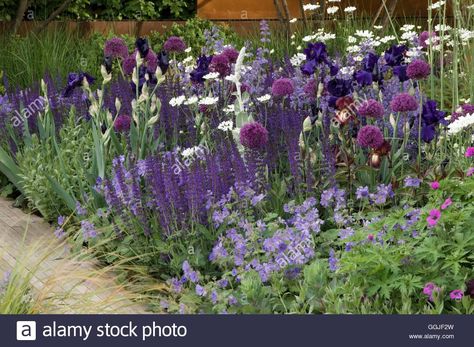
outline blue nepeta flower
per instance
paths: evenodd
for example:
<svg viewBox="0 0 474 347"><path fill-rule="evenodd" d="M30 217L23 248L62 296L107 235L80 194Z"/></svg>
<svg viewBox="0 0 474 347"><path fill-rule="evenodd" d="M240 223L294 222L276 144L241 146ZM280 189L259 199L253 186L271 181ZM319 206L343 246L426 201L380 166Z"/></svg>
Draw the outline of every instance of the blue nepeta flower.
<svg viewBox="0 0 474 347"><path fill-rule="evenodd" d="M404 181L404 187L408 187L419 188L421 183L421 180L415 177L415 178L410 177L406 177Z"/></svg>

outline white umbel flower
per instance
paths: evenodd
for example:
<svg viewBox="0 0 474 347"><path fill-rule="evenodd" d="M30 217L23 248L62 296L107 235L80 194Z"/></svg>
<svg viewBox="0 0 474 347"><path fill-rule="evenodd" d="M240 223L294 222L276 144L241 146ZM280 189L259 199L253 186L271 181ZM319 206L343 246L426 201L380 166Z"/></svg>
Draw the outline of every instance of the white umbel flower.
<svg viewBox="0 0 474 347"><path fill-rule="evenodd" d="M261 102L266 102L270 100L271 99L271 95L267 94L266 94L262 96L257 98L258 101Z"/></svg>
<svg viewBox="0 0 474 347"><path fill-rule="evenodd" d="M172 107L176 107L182 105L186 99L187 98L183 95L176 97L170 99L169 103Z"/></svg>
<svg viewBox="0 0 474 347"><path fill-rule="evenodd" d="M461 117L460 117L450 124L448 126L448 134L450 135L454 135L460 132L464 129L470 126L474 125L474 113L463 116Z"/></svg>
<svg viewBox="0 0 474 347"><path fill-rule="evenodd" d="M199 102L200 105L212 105L216 104L219 98L217 97L206 97L202 99Z"/></svg>
<svg viewBox="0 0 474 347"><path fill-rule="evenodd" d="M230 121L225 121L221 122L218 126L218 129L225 132L234 130L233 129L233 124L232 120L228 120Z"/></svg>

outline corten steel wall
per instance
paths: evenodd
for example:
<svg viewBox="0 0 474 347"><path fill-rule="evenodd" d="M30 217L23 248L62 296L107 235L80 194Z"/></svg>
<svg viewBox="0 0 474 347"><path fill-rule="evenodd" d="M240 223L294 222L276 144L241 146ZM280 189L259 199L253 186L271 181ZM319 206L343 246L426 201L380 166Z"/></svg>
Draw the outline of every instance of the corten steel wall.
<svg viewBox="0 0 474 347"><path fill-rule="evenodd" d="M277 19L278 17L273 0L197 0L197 13L199 17L208 19L231 20L262 19ZM395 16L402 17L427 17L428 0L398 0ZM331 3L325 2L327 7L336 5L340 7L338 14L342 16L344 7L353 6L357 7L357 13L373 17L382 3L382 0L343 0L339 3ZM297 17L301 17L299 0L287 0L287 2L291 18ZM303 0L303 3L323 3L324 0L315 1ZM392 0L386 0L387 7L389 7ZM318 13L321 9L315 11L306 13Z"/></svg>

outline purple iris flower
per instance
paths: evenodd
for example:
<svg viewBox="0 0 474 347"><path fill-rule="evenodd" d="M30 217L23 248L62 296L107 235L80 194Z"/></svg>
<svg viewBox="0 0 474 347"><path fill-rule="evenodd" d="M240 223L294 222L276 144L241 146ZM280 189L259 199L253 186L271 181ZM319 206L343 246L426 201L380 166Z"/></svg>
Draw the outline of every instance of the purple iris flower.
<svg viewBox="0 0 474 347"><path fill-rule="evenodd" d="M158 66L160 67L162 74L165 74L169 66L169 58L168 54L164 51L161 51L157 56L158 62Z"/></svg>
<svg viewBox="0 0 474 347"><path fill-rule="evenodd" d="M354 74L355 79L359 85L363 86L367 86L372 84L373 82L373 77L372 73L369 72L364 70L360 70Z"/></svg>
<svg viewBox="0 0 474 347"><path fill-rule="evenodd" d="M327 57L328 59L326 46L325 44L321 42L316 42L318 43L308 43L307 47L304 51L305 55L306 53L307 60L314 60L317 64L326 63L327 63Z"/></svg>
<svg viewBox="0 0 474 347"><path fill-rule="evenodd" d="M302 73L308 75L313 75L318 65L323 64L329 64L326 46L323 42L318 42L316 43L308 43L307 48L303 51L306 55L306 62L301 68ZM332 65L330 65L331 75L337 74L338 68ZM337 68L337 72L335 69Z"/></svg>
<svg viewBox="0 0 474 347"><path fill-rule="evenodd" d="M140 54L141 57L144 58L146 57L150 49L148 41L146 38L138 38L135 43L135 45Z"/></svg>
<svg viewBox="0 0 474 347"><path fill-rule="evenodd" d="M423 106L422 115L422 123L421 136L424 142L429 143L433 140L436 134L436 127L440 124L447 125L447 121L445 120L446 112L438 110L436 101L431 100L427 100Z"/></svg>
<svg viewBox="0 0 474 347"><path fill-rule="evenodd" d="M400 82L402 82L402 83L410 79L408 78L407 73L407 65L400 65L394 67L393 70L394 75L398 76Z"/></svg>
<svg viewBox="0 0 474 347"><path fill-rule="evenodd" d="M404 59L404 55L408 48L404 45L394 45L391 47L385 52L384 57L387 65L392 66L392 67L401 65Z"/></svg>
<svg viewBox="0 0 474 347"><path fill-rule="evenodd" d="M70 73L69 72L67 85L63 92L62 96L65 97L69 97L75 88L82 86L84 78L86 78L87 82L91 85L95 80L95 78L88 74L84 72L79 72L81 73Z"/></svg>
<svg viewBox="0 0 474 347"><path fill-rule="evenodd" d="M207 56L203 55L198 58L197 63L197 67L190 74L190 80L196 83L201 83L205 82L203 77L209 73L209 66L212 60L212 54L211 56Z"/></svg>
<svg viewBox="0 0 474 347"><path fill-rule="evenodd" d="M352 82L351 80L338 79L337 78L330 80L327 85L327 88L330 94L335 97L342 97L347 95L351 93L353 89Z"/></svg>
<svg viewBox="0 0 474 347"><path fill-rule="evenodd" d="M375 69L379 59L379 57L377 54L370 52L364 57L364 58L362 62L363 69L366 71L370 72L374 72Z"/></svg>

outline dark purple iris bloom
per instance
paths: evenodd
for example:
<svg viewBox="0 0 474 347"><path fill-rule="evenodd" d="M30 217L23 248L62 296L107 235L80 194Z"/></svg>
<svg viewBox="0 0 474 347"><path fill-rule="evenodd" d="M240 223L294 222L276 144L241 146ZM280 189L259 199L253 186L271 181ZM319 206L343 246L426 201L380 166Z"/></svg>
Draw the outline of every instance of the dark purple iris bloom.
<svg viewBox="0 0 474 347"><path fill-rule="evenodd" d="M306 62L301 68L302 73L308 75L312 75L315 71L317 66L321 64L329 64L326 46L323 42L318 42L316 43L308 43L307 48L303 51L306 55ZM333 66L330 66L331 70L331 75L333 72Z"/></svg>
<svg viewBox="0 0 474 347"><path fill-rule="evenodd" d="M109 73L109 75L112 71L112 64L113 60L111 56L105 56L103 62L104 65L106 69L107 73Z"/></svg>
<svg viewBox="0 0 474 347"><path fill-rule="evenodd" d="M87 82L91 85L95 80L95 78L90 75L89 74L84 72L79 72L81 73L70 73L69 72L67 85L62 94L63 97L69 97L75 88L82 86L84 78L86 78Z"/></svg>
<svg viewBox="0 0 474 347"><path fill-rule="evenodd" d="M307 48L303 51L306 55L307 60L314 60L317 64L326 63L327 63L327 57L328 59L326 46L325 44L321 42L316 42L318 43L308 43Z"/></svg>
<svg viewBox="0 0 474 347"><path fill-rule="evenodd" d="M160 67L162 74L165 74L169 66L169 59L168 55L165 51L161 51L157 56L158 62L158 66Z"/></svg>
<svg viewBox="0 0 474 347"><path fill-rule="evenodd" d="M404 45L394 45L386 51L384 55L385 60L387 65L392 66L392 67L401 65L404 59L404 55L408 48Z"/></svg>
<svg viewBox="0 0 474 347"><path fill-rule="evenodd" d="M404 82L410 79L408 78L407 73L407 65L398 65L400 66L396 66L393 68L393 72L399 79L399 81L403 83Z"/></svg>
<svg viewBox="0 0 474 347"><path fill-rule="evenodd" d="M318 65L315 60L307 60L301 68L302 73L306 75L313 75Z"/></svg>
<svg viewBox="0 0 474 347"><path fill-rule="evenodd" d="M363 69L366 71L373 73L377 65L379 58L379 57L377 54L370 52L364 58L362 62Z"/></svg>
<svg viewBox="0 0 474 347"><path fill-rule="evenodd" d="M336 78L328 82L327 87L328 90L331 95L337 97L342 97L347 95L351 93L353 89L352 82L351 80L338 79Z"/></svg>
<svg viewBox="0 0 474 347"><path fill-rule="evenodd" d="M337 65L331 64L330 65L330 74L331 76L335 76L337 75L339 71L339 67Z"/></svg>
<svg viewBox="0 0 474 347"><path fill-rule="evenodd" d="M372 84L373 82L373 74L367 71L361 70L357 72L356 72L354 76L355 79L359 85L363 86L367 86Z"/></svg>
<svg viewBox="0 0 474 347"><path fill-rule="evenodd" d="M436 134L436 129L439 124L447 125L447 121L445 120L446 112L437 109L437 102L432 100L427 100L423 106L422 115L422 123L421 136L424 142L429 143L433 140Z"/></svg>
<svg viewBox="0 0 474 347"><path fill-rule="evenodd" d="M136 41L135 45L140 54L141 57L144 58L146 57L150 49L148 41L146 38L138 38Z"/></svg>
<svg viewBox="0 0 474 347"><path fill-rule="evenodd" d="M341 97L345 96L349 94L353 91L352 80L348 80L340 79L335 78L327 83L327 89L331 95L331 96L328 101L330 107L336 108L336 101Z"/></svg>
<svg viewBox="0 0 474 347"><path fill-rule="evenodd" d="M212 55L207 57L203 55L198 58L197 63L197 67L190 74L190 78L192 82L198 83L202 83L204 82L204 78L203 77L209 73L209 66L211 62L213 57Z"/></svg>

